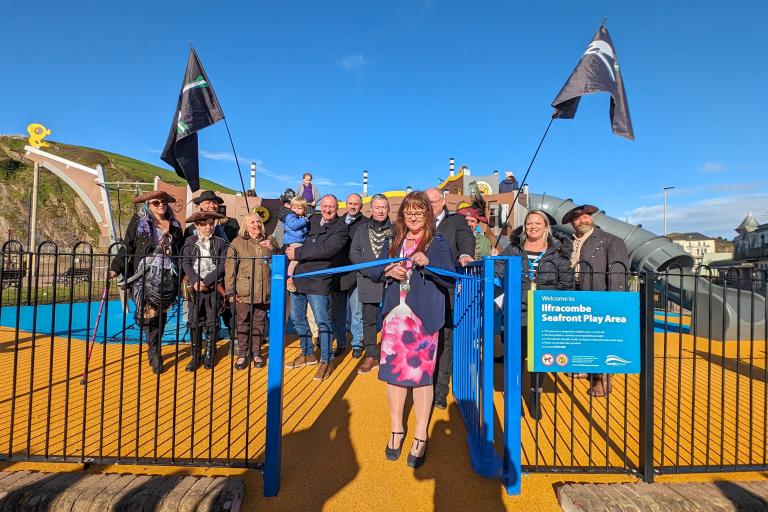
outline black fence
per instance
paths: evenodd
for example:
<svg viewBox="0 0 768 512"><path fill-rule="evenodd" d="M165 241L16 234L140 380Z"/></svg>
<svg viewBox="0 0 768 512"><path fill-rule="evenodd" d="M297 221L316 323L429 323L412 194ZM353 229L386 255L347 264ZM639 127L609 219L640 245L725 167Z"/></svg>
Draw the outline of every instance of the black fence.
<svg viewBox="0 0 768 512"><path fill-rule="evenodd" d="M531 388L536 387L527 371L523 372L522 464L525 471L560 472L632 473L651 481L655 474L694 472L765 470L768 463L768 350L764 285L766 276L762 272L730 269L715 273L704 267L695 273L672 268L663 273L615 272L623 276L624 291L639 291L641 307L641 359L643 374L601 377L612 388L606 397L593 396L589 390L601 376L557 373L538 374L543 392L538 396ZM607 282L604 274L594 282ZM497 389L502 372L497 369ZM589 279L577 278L577 282L589 283Z"/></svg>
<svg viewBox="0 0 768 512"><path fill-rule="evenodd" d="M63 253L51 242L42 243L33 254L14 241L4 244L0 256L2 306L0 310L0 427L0 460L31 460L114 463L213 465L260 468L265 446L267 370L253 365L252 332L245 342L245 368L236 368L238 344L232 325L234 302L228 302L218 291L212 291L211 304L217 309L214 332L204 335L200 364L191 366L195 349L190 342L188 311L198 292L189 289L181 271L181 257L173 254L160 256L161 264L176 269L162 285L174 288L170 301L155 306L154 314L145 307L137 312L129 293L107 276L110 262L115 256L120 246L110 247L109 253L97 253L85 242ZM164 321L160 346L161 371L157 374L150 363L155 345L149 337L151 328L158 328L160 316ZM269 265L261 258L241 258L231 253L214 255L219 265L235 259L242 265ZM210 348L210 364L204 364L204 350ZM148 272L132 285L146 283Z"/></svg>

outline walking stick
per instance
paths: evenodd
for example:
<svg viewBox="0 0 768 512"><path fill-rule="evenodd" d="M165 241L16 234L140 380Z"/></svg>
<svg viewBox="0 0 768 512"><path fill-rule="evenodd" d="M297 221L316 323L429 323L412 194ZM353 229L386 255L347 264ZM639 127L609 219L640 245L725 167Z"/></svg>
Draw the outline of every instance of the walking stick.
<svg viewBox="0 0 768 512"><path fill-rule="evenodd" d="M109 274L107 274L107 281L104 288L102 295L100 306L97 316L96 321L87 354L86 365L83 373L81 377L80 384L85 385L87 381L87 372L88 366L91 356L101 317L105 302L106 302L109 279Z"/></svg>

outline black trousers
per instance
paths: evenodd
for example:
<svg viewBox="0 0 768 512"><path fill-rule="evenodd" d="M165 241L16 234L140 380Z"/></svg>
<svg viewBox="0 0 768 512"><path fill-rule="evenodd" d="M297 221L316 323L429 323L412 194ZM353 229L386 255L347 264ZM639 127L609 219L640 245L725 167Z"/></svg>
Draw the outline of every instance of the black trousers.
<svg viewBox="0 0 768 512"><path fill-rule="evenodd" d="M446 316L444 327L441 330L438 339L438 348L436 372L437 376L435 384L436 391L442 393L447 396L453 369L453 320L454 298L454 289L451 288L443 292L445 296Z"/></svg>
<svg viewBox="0 0 768 512"><path fill-rule="evenodd" d="M363 337L365 356L379 359L379 349L377 343L378 327L380 319L380 312L379 303L362 303L363 329Z"/></svg>
<svg viewBox="0 0 768 512"><path fill-rule="evenodd" d="M214 290L199 292L192 292L189 303L188 320L190 331L190 335L194 343L200 343L202 331L205 331L209 341L215 342L216 336L215 329L218 323L218 307L223 301L222 297L217 297L217 292Z"/></svg>

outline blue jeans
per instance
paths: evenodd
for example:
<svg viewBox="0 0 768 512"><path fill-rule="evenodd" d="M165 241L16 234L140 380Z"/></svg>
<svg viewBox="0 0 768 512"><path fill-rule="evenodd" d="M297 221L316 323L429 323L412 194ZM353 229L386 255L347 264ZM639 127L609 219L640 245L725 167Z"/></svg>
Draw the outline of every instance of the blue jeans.
<svg viewBox="0 0 768 512"><path fill-rule="evenodd" d="M346 347L346 326L347 312L349 312L350 320L350 331L352 334L352 349L362 349L363 328L362 309L362 305L358 298L358 288L355 286L353 290L347 291L334 291L331 295L331 308L333 320L334 334L338 348L342 349Z"/></svg>
<svg viewBox="0 0 768 512"><path fill-rule="evenodd" d="M320 357L321 362L330 362L333 356L331 351L332 325L329 314L330 300L329 296L297 293L290 293L290 316L300 340L303 356L314 355L314 349L312 345L312 338L306 314L307 303L311 307L319 331Z"/></svg>

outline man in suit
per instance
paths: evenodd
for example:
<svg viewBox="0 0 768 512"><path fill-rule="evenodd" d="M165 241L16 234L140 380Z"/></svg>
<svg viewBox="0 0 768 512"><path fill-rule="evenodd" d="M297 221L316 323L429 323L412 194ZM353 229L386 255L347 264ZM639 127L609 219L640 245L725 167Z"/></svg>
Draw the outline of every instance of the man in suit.
<svg viewBox="0 0 768 512"><path fill-rule="evenodd" d="M575 207L565 214L561 223L573 225L574 234L571 261L575 271L576 290L605 291L626 291L627 287L628 273L630 269L627 249L623 240L602 230L599 226L595 225L592 216L600 210L596 206L586 204ZM589 394L596 397L605 397L611 392L611 378L609 374L589 374L591 385Z"/></svg>
<svg viewBox="0 0 768 512"><path fill-rule="evenodd" d="M452 258L456 265L464 266L474 260L475 238L463 216L449 213L445 205L445 201L441 192L434 188L426 190L436 219L436 232L441 234L447 241L451 250ZM438 348L437 377L435 385L434 400L435 408L446 409L453 363L453 311L454 299L453 288L446 290L446 318L445 327L441 330L440 341Z"/></svg>
<svg viewBox="0 0 768 512"><path fill-rule="evenodd" d="M302 354L292 361L286 364L286 368L296 368L317 364L307 318L307 304L311 308L319 331L320 353L320 365L313 379L321 381L330 377L334 369L331 347L332 333L332 322L330 316L330 297L333 280L333 275L321 275L307 278L296 278L295 284L297 291L290 294L290 315L300 339ZM341 262L347 258L343 251L348 241L348 227L337 215L339 201L332 195L325 195L320 202L320 215L313 215L310 219L309 232L304 244L299 247L288 247L285 251L287 259L299 261L295 275L342 266Z"/></svg>
<svg viewBox="0 0 768 512"><path fill-rule="evenodd" d="M346 347L347 319L347 311L350 315L350 329L352 336L352 349L354 358L361 357L363 349L362 305L358 297L356 272L349 272L335 276L334 287L331 296L331 309L337 348L334 353L334 358L342 355ZM359 194L353 193L348 196L346 202L347 212L341 218L347 226L349 231L348 244L342 249L343 255L348 258L340 264L349 265L349 252L352 240L359 227L365 224L367 219L362 213L362 198Z"/></svg>

